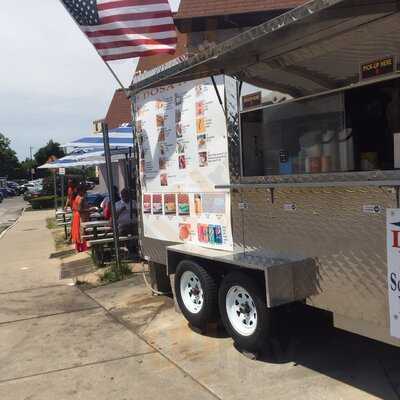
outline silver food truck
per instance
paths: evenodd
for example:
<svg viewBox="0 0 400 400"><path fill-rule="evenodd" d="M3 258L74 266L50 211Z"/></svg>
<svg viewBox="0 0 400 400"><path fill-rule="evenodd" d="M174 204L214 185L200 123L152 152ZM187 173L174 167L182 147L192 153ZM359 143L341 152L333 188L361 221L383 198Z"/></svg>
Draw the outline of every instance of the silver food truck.
<svg viewBox="0 0 400 400"><path fill-rule="evenodd" d="M190 57L178 60L134 78L131 88L138 143L141 209L141 247L145 257L172 277L175 298L182 312L192 326L201 328L219 314L227 331L241 349L256 351L262 346L274 324L273 309L278 311L297 301L332 312L336 327L395 345L400 345L400 84L397 58L400 54L400 1L315 0ZM248 108L242 108L243 82L285 94L263 105L260 96L252 96Z"/></svg>

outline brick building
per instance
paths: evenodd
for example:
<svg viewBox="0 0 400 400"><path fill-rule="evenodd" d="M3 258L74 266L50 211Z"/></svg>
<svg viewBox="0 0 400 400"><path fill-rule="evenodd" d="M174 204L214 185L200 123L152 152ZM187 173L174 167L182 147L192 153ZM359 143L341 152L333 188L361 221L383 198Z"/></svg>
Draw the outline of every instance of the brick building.
<svg viewBox="0 0 400 400"><path fill-rule="evenodd" d="M129 123L131 120L131 108L129 100L122 89L115 90L115 92L108 109L105 119L108 125L109 129L113 129L118 127L125 123Z"/></svg>
<svg viewBox="0 0 400 400"><path fill-rule="evenodd" d="M180 32L188 34L188 41L187 45L189 52L194 52L199 48L226 40L231 37L253 26L258 25L299 5L305 2L302 0L204 0L200 1L196 0L181 0L180 6L178 11L174 17L175 24Z"/></svg>

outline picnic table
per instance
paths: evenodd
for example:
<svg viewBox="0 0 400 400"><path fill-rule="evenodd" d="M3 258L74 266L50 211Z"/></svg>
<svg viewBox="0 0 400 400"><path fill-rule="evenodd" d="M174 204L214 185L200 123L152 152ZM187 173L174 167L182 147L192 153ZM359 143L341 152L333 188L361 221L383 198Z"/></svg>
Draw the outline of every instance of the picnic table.
<svg viewBox="0 0 400 400"><path fill-rule="evenodd" d="M69 233L68 228L70 227L72 219L72 211L69 209L65 210L61 209L57 209L59 210L56 210L56 217L57 225L59 226L64 226L65 240L69 239L68 238Z"/></svg>
<svg viewBox="0 0 400 400"><path fill-rule="evenodd" d="M83 228L84 228L85 234L83 237L87 241L91 248L92 254L94 261L97 266L103 266L105 263L106 256L105 256L107 252L112 256L114 249L112 245L114 240L113 235L113 230L110 225L110 221L106 220L101 220L97 221L90 221L81 223ZM137 240L139 236L131 235L126 236L119 236L119 243L125 243L132 240Z"/></svg>

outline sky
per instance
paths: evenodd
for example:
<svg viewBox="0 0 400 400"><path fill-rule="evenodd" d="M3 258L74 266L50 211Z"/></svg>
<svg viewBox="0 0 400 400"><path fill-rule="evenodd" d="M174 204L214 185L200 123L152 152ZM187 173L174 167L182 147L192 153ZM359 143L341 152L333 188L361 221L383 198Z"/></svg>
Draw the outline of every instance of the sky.
<svg viewBox="0 0 400 400"><path fill-rule="evenodd" d="M0 132L11 140L11 146L17 153L18 159L23 160L29 156L29 147L33 147L33 153L52 139L62 144L91 132L93 120L100 119L105 116L114 91L118 85L90 43L72 20L58 0L20 0L3 2L0 17L0 29L2 40L0 70ZM111 65L125 85L129 83L137 64L137 60L112 61ZM173 10L177 9L180 0L170 0Z"/></svg>

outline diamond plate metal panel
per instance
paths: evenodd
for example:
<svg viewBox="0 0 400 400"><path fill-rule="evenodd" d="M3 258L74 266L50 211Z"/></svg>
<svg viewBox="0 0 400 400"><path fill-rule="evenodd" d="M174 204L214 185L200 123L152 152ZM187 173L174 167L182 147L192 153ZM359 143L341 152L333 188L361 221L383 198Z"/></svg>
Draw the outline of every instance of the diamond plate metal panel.
<svg viewBox="0 0 400 400"><path fill-rule="evenodd" d="M236 246L245 248L247 252L259 249L268 249L283 257L313 258L318 266L318 294L309 299L310 304L335 312L350 318L368 321L386 326L388 325L388 309L385 225L386 221L384 209L396 206L395 191L389 188L369 187L326 187L322 188L285 188L269 190L258 189L232 193L232 216L234 223L234 238ZM381 212L375 213L366 212L366 205L379 205ZM248 208L240 211L236 204L241 201L247 202Z"/></svg>
<svg viewBox="0 0 400 400"><path fill-rule="evenodd" d="M167 265L167 252L166 248L169 246L174 245L177 243L158 240L145 237L143 237L141 242L143 255L148 259L152 261L163 265Z"/></svg>

